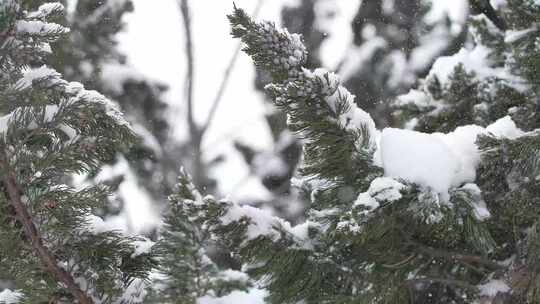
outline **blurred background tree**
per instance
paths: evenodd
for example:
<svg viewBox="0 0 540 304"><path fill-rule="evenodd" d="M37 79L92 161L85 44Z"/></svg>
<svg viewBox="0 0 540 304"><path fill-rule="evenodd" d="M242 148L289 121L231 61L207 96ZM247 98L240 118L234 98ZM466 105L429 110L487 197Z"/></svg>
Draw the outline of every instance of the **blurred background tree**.
<svg viewBox="0 0 540 304"><path fill-rule="evenodd" d="M67 7L67 14L59 22L71 28L71 34L51 46L55 50L50 59L51 65L68 79L83 83L87 88L99 91L118 104L141 139L138 144L118 154L114 160L94 176L81 179L77 183L92 183L96 181L105 182L116 190L117 194L103 214L107 216L118 215L120 220L119 227L134 232L151 227L151 221L157 219L149 214L147 223L132 222L132 215L126 209L126 204L131 204L131 210L138 209L150 211L155 208L159 208L174 185L179 165L178 154L179 144L170 135L170 126L167 115L169 107L163 99L163 93L168 89L165 84L150 79L126 63L126 56L118 50L117 34L125 29L124 16L133 11L133 4L130 0L78 1L59 1ZM33 0L29 2L29 7L37 7L42 1Z"/></svg>

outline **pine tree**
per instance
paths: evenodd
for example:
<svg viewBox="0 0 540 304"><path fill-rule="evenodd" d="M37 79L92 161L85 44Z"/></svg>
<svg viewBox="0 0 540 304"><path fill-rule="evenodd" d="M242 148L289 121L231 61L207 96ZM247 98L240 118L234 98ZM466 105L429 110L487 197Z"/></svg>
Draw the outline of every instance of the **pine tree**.
<svg viewBox="0 0 540 304"><path fill-rule="evenodd" d="M51 51L50 44L64 36L70 29L53 22L64 11L61 3L44 3L35 11L29 12L15 1L3 1L0 5L3 21L0 55L0 81L2 101L0 108L0 169L1 175L0 218L0 273L11 281L20 303L135 303L140 296L140 288L153 265L152 257L137 246L144 240L136 237L127 237L106 228L95 214L107 204L108 188L102 185L78 189L65 184L72 174L95 172L103 163L111 160L117 152L135 142L134 133L114 104L96 91L85 90L81 84L63 80L60 74L44 64Z"/></svg>
<svg viewBox="0 0 540 304"><path fill-rule="evenodd" d="M539 19L534 15L537 11L535 4L527 1L509 1L508 7L503 11L512 29L507 32L500 31L486 17L473 17L471 21L471 34L474 41L453 56L439 58L430 73L422 82L419 88L399 97L394 104L396 119L411 128L425 132L448 132L461 125L473 124L486 126L509 114L519 127L526 131L538 128L537 94L538 86L535 72L538 64L534 62L537 55L535 22ZM526 10L531 8L532 12Z"/></svg>
<svg viewBox="0 0 540 304"><path fill-rule="evenodd" d="M538 104L535 58L538 53L538 4L528 0L512 0L505 14L513 31L504 39L488 41L507 44L508 52L488 45L495 62L500 57L499 66L514 83L500 77L475 78L462 65L446 80L428 81L441 68L436 63L424 86L429 93L416 90L401 99L400 104L423 106L444 102L445 106L435 106L416 119L433 116L441 122L424 131L446 131L432 134L389 128L378 131L369 115L357 107L351 94L341 85L338 76L321 69L313 71L304 68L308 54L299 36L277 28L271 23L252 21L243 10L237 8L230 17L233 35L245 43L244 51L253 58L257 66L270 72L272 83L266 87L275 104L287 113L289 126L306 142L300 174L305 187L313 190L306 222L295 227L263 210L231 202L208 200L191 216L204 225L234 253L240 256L253 279L259 279L268 290L270 303L475 303L538 303L538 210L538 153L540 142L536 115L524 110ZM510 100L516 104L505 108L492 99L498 92L520 94L523 98ZM478 105L489 114L477 123L469 109ZM477 33L494 34L480 16L472 22L485 25ZM463 50L451 58L458 59L467 51ZM463 104L455 94L465 97ZM445 113L447 120L438 113Z"/></svg>
<svg viewBox="0 0 540 304"><path fill-rule="evenodd" d="M336 75L323 69L307 70L308 54L301 37L266 22L254 22L241 8L229 15L233 36L240 39L258 67L266 70L273 81L266 88L275 105L288 114L288 125L305 143L299 175L300 186L311 194L305 222L295 226L263 209L202 196L183 171L164 217L164 225L156 245L137 237L126 237L108 229L96 214L106 206L110 188L100 184L79 190L66 184L74 172L91 174L135 143L135 135L114 103L96 92L87 90L80 84L63 80L60 74L46 65L52 44L67 33L68 29L51 21L64 9L60 3L44 3L34 12L12 0L0 3L0 97L0 212L0 274L12 284L13 291L3 292L0 302L39 303L195 303L202 297L219 297L257 281L268 290L270 303L540 303L540 209L540 139L539 102L540 4L535 0L509 0L501 15L508 30L504 34L483 16L471 18L473 42L452 56L440 58L420 86L397 99L395 117L411 130L388 128L377 130L372 117L361 109ZM249 279L241 272L220 269L205 253L209 243L216 242L241 260ZM157 277L144 300L145 280L157 261Z"/></svg>
<svg viewBox="0 0 540 304"><path fill-rule="evenodd" d="M51 66L71 80L80 82L86 87L100 92L117 103L139 137L138 143L123 149L108 165L120 167L127 162L127 171L107 178L107 184L116 189L128 181L126 175L135 176L134 182L149 195L156 207L165 204L164 193L169 193L174 185L177 168L178 144L169 137L170 126L166 115L168 108L162 94L168 89L164 84L151 80L128 64L126 56L118 50L117 35L123 31L125 26L123 17L134 10L133 2L126 0L119 1L109 0L101 1L82 0L70 3L75 7L61 21L72 29L70 35L52 45L54 52L50 57ZM114 214L122 211L122 204L130 204L129 199L115 189L118 206L111 205L103 213ZM33 0L32 7L42 2ZM93 175L88 180L92 181Z"/></svg>
<svg viewBox="0 0 540 304"><path fill-rule="evenodd" d="M461 125L473 124L484 126L504 121L507 114L522 130L529 132L519 138L501 138L490 134L480 135L477 140L478 147L482 152L482 160L478 169L476 182L491 213L488 223L488 229L499 247L492 255L498 260L510 259L508 265L495 276L508 284L506 292L488 297L496 303L539 303L537 256L537 231L538 212L537 208L540 186L538 182L540 137L538 130L540 126L538 102L539 98L538 73L540 66L537 59L540 54L540 32L537 25L540 20L540 6L537 2L524 0L509 1L501 13L504 18L497 22L487 17L473 17L472 22L473 44L451 57L439 59L434 68L420 88L398 98L395 114L415 129L428 132L447 132ZM503 21L509 30L504 32L497 28Z"/></svg>
<svg viewBox="0 0 540 304"><path fill-rule="evenodd" d="M154 283L155 292L146 300L161 303L195 304L197 299L205 296L214 297L221 297L235 290L244 290L248 287L247 275L241 272L230 269L222 270L216 265L206 253L207 248L212 240L209 232L201 222L191 216L203 212L202 208L207 205L203 201L216 201L210 196L203 198L187 174L182 170L174 194L169 197L170 205L164 216L164 224L160 232L160 238L154 248L154 254L158 257L159 263L157 278Z"/></svg>

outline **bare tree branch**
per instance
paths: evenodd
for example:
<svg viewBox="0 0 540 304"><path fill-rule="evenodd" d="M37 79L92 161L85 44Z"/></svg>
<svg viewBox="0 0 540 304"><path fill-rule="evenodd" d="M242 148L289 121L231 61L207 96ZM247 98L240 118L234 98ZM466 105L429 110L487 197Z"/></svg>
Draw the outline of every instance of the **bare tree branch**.
<svg viewBox="0 0 540 304"><path fill-rule="evenodd" d="M183 19L185 34L185 47L187 68L186 83L186 92L188 111L187 110L188 121L188 125L190 134L195 134L199 133L198 128L195 122L194 115L193 95L194 81L194 65L193 42L192 38L191 17L189 5L188 0L180 0L179 5L180 9Z"/></svg>
<svg viewBox="0 0 540 304"><path fill-rule="evenodd" d="M194 63L194 58L192 33L190 8L188 0L179 0L179 6L183 19L185 34L185 47L187 68L186 83L187 113L187 120L193 159L192 176L195 185L201 189L205 186L206 175L202 157L201 145L202 141L202 134L201 129L197 124L194 117L194 101L193 96L195 76Z"/></svg>
<svg viewBox="0 0 540 304"><path fill-rule="evenodd" d="M21 224L27 239L30 243L36 256L40 259L49 273L57 280L65 286L78 302L80 304L94 304L93 300L81 290L70 273L60 267L58 262L54 256L44 243L40 231L33 222L33 218L23 201L21 196L21 192L14 173L9 169L5 160L0 160L0 169L3 173L2 178L2 182L7 192L9 202L15 211L17 219Z"/></svg>
<svg viewBox="0 0 540 304"><path fill-rule="evenodd" d="M194 85L195 69L194 46L192 31L191 15L189 1L187 0L178 0L178 4L182 16L185 34L185 50L187 67L186 80L187 118L188 128L190 139L190 147L193 159L192 160L191 174L195 185L200 189L203 189L207 183L206 171L202 156L202 142L205 134L214 119L218 106L222 99L241 49L241 43L238 44L229 62L217 92L210 109L207 119L203 125L198 125L195 119L194 108ZM254 11L254 15L257 15L263 3L263 0L259 0Z"/></svg>
<svg viewBox="0 0 540 304"><path fill-rule="evenodd" d="M242 47L242 43L240 41L236 47L234 52L228 64L216 95L214 99L211 107L206 121L200 132L204 134L211 124L212 122L219 104L222 99L230 78L230 76L233 70ZM263 0L259 0L252 14L252 16L256 17L260 11L261 8L264 1Z"/></svg>
<svg viewBox="0 0 540 304"><path fill-rule="evenodd" d="M214 117L219 104L222 99L224 93L226 88L232 71L236 62L241 49L241 44L239 43L236 48L233 55L230 60L228 65L226 69L222 80L220 86L214 99L206 121L202 127L201 132L204 133L208 129L211 124Z"/></svg>

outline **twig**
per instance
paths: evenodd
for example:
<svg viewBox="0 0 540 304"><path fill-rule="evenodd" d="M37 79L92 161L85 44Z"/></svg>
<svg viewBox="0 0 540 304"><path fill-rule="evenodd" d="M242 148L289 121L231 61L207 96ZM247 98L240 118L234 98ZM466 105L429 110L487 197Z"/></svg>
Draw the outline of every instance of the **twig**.
<svg viewBox="0 0 540 304"><path fill-rule="evenodd" d="M491 261L480 256L472 255L468 255L457 253L444 251L429 247L423 246L418 244L414 244L417 249L421 252L433 257L446 258L444 259L463 262L470 263L476 263L481 265L489 269L493 270L504 269L504 267L495 262Z"/></svg>
<svg viewBox="0 0 540 304"><path fill-rule="evenodd" d="M186 42L185 41L186 61L187 65L186 86L186 92L188 111L188 126L191 134L195 134L199 133L198 128L195 122L194 117L193 97L194 79L194 62L193 45L191 23L191 18L188 0L180 0L180 10L182 14L185 32Z"/></svg>
<svg viewBox="0 0 540 304"><path fill-rule="evenodd" d="M412 246L413 250L425 254L434 258L443 258L451 261L455 261L469 263L475 263L483 266L491 270L496 270L505 269L505 267L495 262L485 258L481 256L464 254L443 250L441 250L421 244L413 240L406 234L399 230L400 235L404 238L406 243Z"/></svg>
<svg viewBox="0 0 540 304"><path fill-rule="evenodd" d="M212 122L219 104L222 99L232 71L236 62L241 49L241 43L239 43L236 48L232 56L226 69L222 80L220 86L214 99L207 118L204 124L201 129L201 133L205 133L207 129L208 129Z"/></svg>
<svg viewBox="0 0 540 304"><path fill-rule="evenodd" d="M33 218L25 204L23 203L16 177L14 173L7 167L7 161L0 159L0 170L3 170L2 182L7 192L9 202L14 209L18 220L22 226L26 237L30 243L35 253L45 266L47 270L60 282L65 286L78 302L80 304L94 304L93 300L81 290L70 273L60 267L58 262L53 254L49 250L44 243L40 232L34 223Z"/></svg>
<svg viewBox="0 0 540 304"><path fill-rule="evenodd" d="M193 167L192 174L195 185L202 189L205 183L204 181L205 177L201 148L202 139L203 135L200 128L195 121L194 114L194 105L193 94L195 77L193 43L192 34L190 9L188 0L179 0L180 9L184 25L186 40L185 48L187 65L186 86L187 108L187 117L190 141L193 157Z"/></svg>
<svg viewBox="0 0 540 304"><path fill-rule="evenodd" d="M398 269L406 265L415 258L416 258L416 254L412 253L409 257L407 257L401 261L398 262L393 264L381 264L382 267L390 269Z"/></svg>
<svg viewBox="0 0 540 304"><path fill-rule="evenodd" d="M218 106L223 96L241 49L241 44L239 43L227 67L219 88L216 94L207 119L203 125L199 126L196 122L194 116L194 100L193 96L194 86L194 80L195 74L193 44L190 9L188 0L178 0L179 6L183 19L186 41L185 46L187 67L186 84L187 112L187 120L193 159L192 177L196 186L204 189L206 176L202 156L202 143L204 135L213 121ZM255 9L254 15L258 14L264 0L259 0Z"/></svg>
<svg viewBox="0 0 540 304"><path fill-rule="evenodd" d="M242 47L242 42L239 42L236 47L234 52L229 62L224 74L218 90L211 107L207 118L204 124L201 129L201 133L204 134L211 124L214 118L217 109L219 104L222 99L230 78L230 76L233 70ZM252 14L252 16L256 17L260 11L264 0L259 0Z"/></svg>

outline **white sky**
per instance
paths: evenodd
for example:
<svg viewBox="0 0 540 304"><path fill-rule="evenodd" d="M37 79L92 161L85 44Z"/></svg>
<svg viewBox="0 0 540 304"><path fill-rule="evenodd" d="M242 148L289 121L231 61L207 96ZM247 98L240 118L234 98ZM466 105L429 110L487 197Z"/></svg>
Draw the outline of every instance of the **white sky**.
<svg viewBox="0 0 540 304"><path fill-rule="evenodd" d="M176 108L171 117L173 121L178 121L177 136L184 137L185 127L185 102L182 98L183 85L185 77L185 59L182 20L175 0L135 0L135 13L127 16L128 30L119 37L121 50L128 55L131 64L150 77L163 81L171 86L167 100ZM236 186L249 174L238 154L233 152L230 144L233 138L239 138L258 148L271 147L271 140L264 118L263 97L253 88L254 68L248 55L240 54L230 81L211 128L205 137L205 156L208 160L220 153L226 153L228 161L216 171L223 193L243 191ZM238 42L230 36L226 14L232 11L232 1L198 0L191 1L193 34L195 52L195 114L200 123L206 119L210 107L229 61ZM264 1L259 17L278 22L282 1ZM245 9L249 12L253 10L257 2L253 0L236 0L236 5Z"/></svg>

